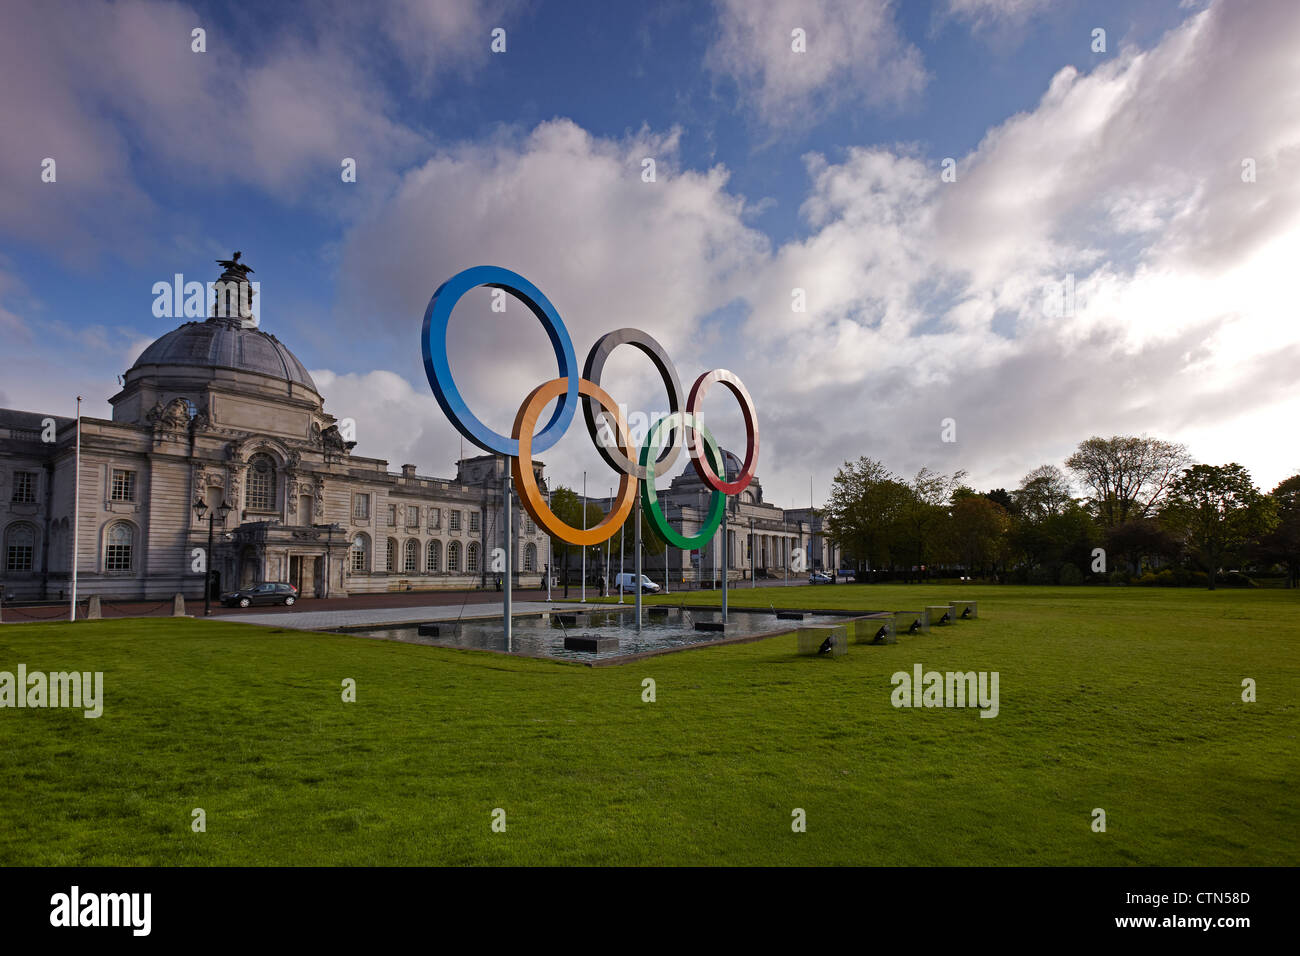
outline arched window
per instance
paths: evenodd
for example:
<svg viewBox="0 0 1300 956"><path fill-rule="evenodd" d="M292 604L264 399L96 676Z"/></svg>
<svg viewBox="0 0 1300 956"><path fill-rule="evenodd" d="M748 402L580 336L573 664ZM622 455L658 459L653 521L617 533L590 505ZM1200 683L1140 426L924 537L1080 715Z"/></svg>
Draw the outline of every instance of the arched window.
<svg viewBox="0 0 1300 956"><path fill-rule="evenodd" d="M396 563L397 543L395 539L389 538L386 543L386 563L385 570L391 573L395 571L397 566Z"/></svg>
<svg viewBox="0 0 1300 956"><path fill-rule="evenodd" d="M537 550L534 544L530 543L526 545L524 556L524 565L523 570L526 572L533 572L537 570Z"/></svg>
<svg viewBox="0 0 1300 956"><path fill-rule="evenodd" d="M276 505L276 468L273 460L267 454L258 454L251 457L249 465L246 498L246 509L253 511L273 511Z"/></svg>
<svg viewBox="0 0 1300 956"><path fill-rule="evenodd" d="M130 572L134 566L134 528L125 522L119 522L112 525L105 534L104 571L109 572Z"/></svg>
<svg viewBox="0 0 1300 956"><path fill-rule="evenodd" d="M460 570L460 561L461 547L459 542L453 541L447 545L447 572L458 573Z"/></svg>
<svg viewBox="0 0 1300 956"><path fill-rule="evenodd" d="M363 572L367 570L367 555L369 542L366 535L359 533L353 539L350 551L351 555L351 571L356 572Z"/></svg>
<svg viewBox="0 0 1300 956"><path fill-rule="evenodd" d="M408 540L405 546L404 565L404 571L408 573L418 573L419 542L415 540Z"/></svg>
<svg viewBox="0 0 1300 956"><path fill-rule="evenodd" d="M430 540L427 547L426 566L427 573L438 573L441 569L441 546L439 541L435 540Z"/></svg>
<svg viewBox="0 0 1300 956"><path fill-rule="evenodd" d="M31 572L34 568L35 542L35 531L32 526L24 523L17 523L9 527L6 533L5 568L7 572Z"/></svg>
<svg viewBox="0 0 1300 956"><path fill-rule="evenodd" d="M466 569L467 573L476 573L479 569L479 544L472 542L467 546L466 559Z"/></svg>

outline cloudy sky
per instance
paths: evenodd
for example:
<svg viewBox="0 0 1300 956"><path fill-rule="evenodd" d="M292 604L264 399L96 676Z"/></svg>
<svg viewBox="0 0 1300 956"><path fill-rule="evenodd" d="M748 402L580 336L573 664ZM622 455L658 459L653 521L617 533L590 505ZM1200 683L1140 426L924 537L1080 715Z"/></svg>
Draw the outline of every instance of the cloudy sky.
<svg viewBox="0 0 1300 956"><path fill-rule="evenodd" d="M524 274L556 303L581 358L603 331L642 327L667 346L685 383L719 365L742 376L759 409L765 496L784 505L823 500L837 463L866 454L907 475L922 467L967 470L977 487L1009 486L1093 434L1144 433L1185 442L1200 461L1241 461L1265 488L1296 471L1300 320L1292 275L1300 257L1300 7L1294 0L1087 2L1083 0L729 0L632 4L458 0L371 4L61 3L8 3L0 47L0 405L70 415L79 392L88 414L107 417L118 377L148 343L182 321L152 314L156 281L215 279L214 260L240 248L261 282L260 320L311 369L332 413L357 419L359 452L447 476L460 444L432 398L419 358L422 311L439 282L471 264L497 264ZM464 298L450 328L453 370L480 417L504 431L530 388L556 374L544 333L521 307L493 314L485 292ZM621 349L607 367L605 386L634 412L667 407L646 360ZM577 427L544 458L558 480L604 490L613 477ZM723 445L743 444L742 422L724 391L705 406ZM56 182L42 182L43 159L56 160ZM356 160L356 183L339 175L346 158ZM505 30L505 52L490 50L496 28Z"/></svg>

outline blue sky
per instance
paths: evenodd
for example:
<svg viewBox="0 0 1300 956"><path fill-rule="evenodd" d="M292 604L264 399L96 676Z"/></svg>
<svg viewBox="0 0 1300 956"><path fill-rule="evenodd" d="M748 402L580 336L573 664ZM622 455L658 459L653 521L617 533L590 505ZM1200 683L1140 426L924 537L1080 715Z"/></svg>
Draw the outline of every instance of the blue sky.
<svg viewBox="0 0 1300 956"><path fill-rule="evenodd" d="M1275 315L1212 311L1182 320L1133 312L1172 287L1197 302L1227 300L1294 239L1295 194L1279 182L1241 194L1239 157L1257 155L1262 169L1294 163L1294 123L1286 101L1241 63L1244 46L1257 45L1261 72L1296 30L1288 4L994 0L611 4L460 1L382 5L135 2L108 5L18 4L0 56L6 127L24 132L0 148L8 198L0 204L0 329L27 372L0 383L3 404L65 413L58 396L80 389L99 415L132 354L177 323L151 316L155 281L216 278L215 257L239 247L263 283L263 324L327 381L327 408L366 422L374 400L437 416L413 350L424 300L447 275L476 260L519 268L572 313L578 352L613 323L590 303L611 304L691 354L683 379L716 362L736 368L775 415L768 490L791 495L844 458L869 453L905 473L921 466L965 468L982 484L1006 484L1095 432L1148 431L1188 442L1200 457L1246 455L1214 397L1270 356L1237 348L1187 394L1187 373L1216 361L1192 346L1242 328L1271 330ZM450 434L441 422L395 428L375 420L360 450L445 474ZM1041 283L1068 271L1093 280L1098 311L1065 328L1041 325ZM1200 218L1220 224L1236 210L1251 253L1217 260L1178 231ZM1109 401L1046 417L1071 374L1041 375L1051 361L1066 363ZM1278 99L1247 119L1197 93L1200 73L1227 90ZM789 27L808 25L808 58L825 76L789 80ZM1245 409L1271 428L1291 414L1288 397L1265 390ZM970 419L972 443L934 444L944 408ZM792 331L786 290L802 282L814 303L806 326ZM1274 455L1243 462L1274 482L1296 463ZM655 155L660 191L641 189L638 156ZM874 410L871 423L822 413L857 403ZM936 188L942 158L958 158L959 183ZM54 154L59 183L39 182L39 161ZM358 159L358 183L339 181L341 157ZM207 29L207 53L189 51L190 26ZM507 52L488 53L491 27L507 29ZM1039 399L988 398L996 382ZM1282 211L1268 223L1252 210L1265 196ZM598 187L609 168L627 169L627 181ZM1107 30L1107 52L1089 49L1094 27ZM653 289L681 282L680 294L657 301ZM1203 104L1177 121L1158 113ZM819 422L795 426L792 408ZM548 244L567 251L548 265Z"/></svg>

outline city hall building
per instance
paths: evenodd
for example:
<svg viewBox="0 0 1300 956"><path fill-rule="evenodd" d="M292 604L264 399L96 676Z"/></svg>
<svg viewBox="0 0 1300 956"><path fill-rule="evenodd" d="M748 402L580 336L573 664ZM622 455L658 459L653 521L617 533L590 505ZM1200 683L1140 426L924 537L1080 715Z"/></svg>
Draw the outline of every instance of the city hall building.
<svg viewBox="0 0 1300 956"><path fill-rule="evenodd" d="M489 455L460 460L454 479L422 476L409 464L392 474L385 460L358 456L303 365L283 343L234 311L214 306L211 318L186 323L153 341L125 374L121 390L110 398L112 419L80 418L80 464L77 468L77 419L0 408L0 592L7 600L62 600L70 593L75 546L79 596L94 594L110 599L202 598L209 527L213 523L212 594L267 581L289 581L307 598L442 588L496 587L492 550L505 547L504 459ZM820 535L819 518L808 510L786 513L763 502L757 479L735 505L730 552L733 579L785 569L795 548L810 548L809 567L831 566L833 553ZM550 543L514 499L511 512L516 587L542 587ZM703 484L688 470L660 495L670 520L696 529L708 506ZM668 552L668 572L676 578L715 578L721 531L704 552ZM235 256L218 283L246 288L248 270ZM543 485L543 465L534 466Z"/></svg>

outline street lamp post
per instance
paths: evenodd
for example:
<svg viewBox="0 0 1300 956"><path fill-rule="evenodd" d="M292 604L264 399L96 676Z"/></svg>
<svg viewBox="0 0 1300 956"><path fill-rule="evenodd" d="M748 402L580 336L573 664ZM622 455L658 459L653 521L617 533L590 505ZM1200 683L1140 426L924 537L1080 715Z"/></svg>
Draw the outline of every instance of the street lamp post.
<svg viewBox="0 0 1300 956"><path fill-rule="evenodd" d="M204 588L204 616L211 616L210 599L210 589L212 556L214 536L214 520L219 516L223 524L231 509L224 499L216 509L210 509L206 502L200 497L195 500L194 509L199 521L203 521L206 515L208 523L208 540L204 568L205 575Z"/></svg>

